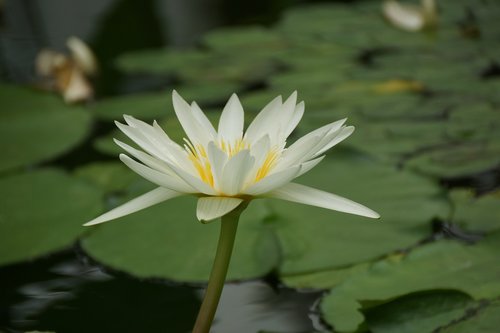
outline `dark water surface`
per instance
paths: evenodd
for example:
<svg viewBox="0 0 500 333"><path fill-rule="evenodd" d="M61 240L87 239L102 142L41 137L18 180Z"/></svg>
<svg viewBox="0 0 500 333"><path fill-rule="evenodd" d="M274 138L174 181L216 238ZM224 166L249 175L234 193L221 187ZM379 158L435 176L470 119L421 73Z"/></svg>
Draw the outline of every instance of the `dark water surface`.
<svg viewBox="0 0 500 333"><path fill-rule="evenodd" d="M104 272L96 266L86 263L73 252L69 251L30 263L11 266L0 269L0 332L51 331L59 333L72 332L78 333L143 332L189 332L192 328L203 293L203 288L173 284L162 281L143 281L126 276L112 276ZM235 332L252 333L262 330L268 330L286 333L307 332L313 330L311 310L319 295L318 293L300 293L286 288L275 288L263 281L250 281L248 282L227 284L224 290L212 332L223 333Z"/></svg>

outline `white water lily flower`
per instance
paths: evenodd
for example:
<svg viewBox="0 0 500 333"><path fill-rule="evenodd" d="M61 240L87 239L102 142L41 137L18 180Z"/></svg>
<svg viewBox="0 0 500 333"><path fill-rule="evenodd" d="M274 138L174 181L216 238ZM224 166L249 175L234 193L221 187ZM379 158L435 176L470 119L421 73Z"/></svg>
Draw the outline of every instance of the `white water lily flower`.
<svg viewBox="0 0 500 333"><path fill-rule="evenodd" d="M183 147L171 140L155 121L152 126L130 116L124 116L127 125L116 122L119 128L143 150L138 150L122 142L115 140L131 157L122 153L119 158L132 170L159 187L108 212L85 224L92 225L118 218L181 195L190 194L198 196L197 216L200 221L209 221L222 216L238 207L242 202L261 197L271 197L378 219L378 214L365 206L333 194L291 182L295 178L309 171L323 159L326 151L349 136L355 127L344 125L345 119L331 123L311 132L286 148L286 140L301 120L304 110L304 102L297 103L297 94L293 93L283 104L281 97L274 98L258 115L244 132L244 111L237 96L233 94L223 109L217 131L196 103L189 104L173 91L173 105L177 116L187 136Z"/></svg>
<svg viewBox="0 0 500 333"><path fill-rule="evenodd" d="M435 0L421 0L421 5L417 6L412 4L402 3L396 0L385 0L382 6L383 13L385 17L391 24L400 29L413 32L436 26L438 14Z"/></svg>

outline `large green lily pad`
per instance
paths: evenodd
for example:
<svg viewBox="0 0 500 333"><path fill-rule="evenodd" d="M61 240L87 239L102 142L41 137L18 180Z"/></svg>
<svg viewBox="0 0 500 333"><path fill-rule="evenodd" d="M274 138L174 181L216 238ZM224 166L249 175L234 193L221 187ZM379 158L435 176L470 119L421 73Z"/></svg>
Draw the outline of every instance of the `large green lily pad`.
<svg viewBox="0 0 500 333"><path fill-rule="evenodd" d="M2 155L0 162L0 171L26 166L49 160L66 152L81 142L91 129L91 116L79 107L71 107L63 103L61 99L53 95L11 85L0 85L0 134L0 148Z"/></svg>
<svg viewBox="0 0 500 333"><path fill-rule="evenodd" d="M466 333L470 332L493 333L497 332L500 324L500 301L496 300L496 301L484 305L475 310L472 314L463 320L457 321L442 329L441 332L446 333Z"/></svg>
<svg viewBox="0 0 500 333"><path fill-rule="evenodd" d="M500 282L498 278L500 271L497 254L500 248L500 233L494 233L478 244L473 246L464 244L454 241L441 241L417 248L404 258L389 258L375 264L364 273L352 277L332 290L322 301L321 308L325 320L332 325L340 332L354 332L364 320L364 316L359 312L365 302L380 302L387 301L399 296L426 290L456 290L467 294L475 299L489 298L500 295Z"/></svg>
<svg viewBox="0 0 500 333"><path fill-rule="evenodd" d="M368 326L373 333L432 333L437 329L463 317L477 305L468 295L454 291L436 291L438 292L414 294L407 295L368 311L367 316Z"/></svg>
<svg viewBox="0 0 500 333"><path fill-rule="evenodd" d="M345 158L338 154L337 159L327 158L314 169L296 182L315 187L344 196L368 206L381 214L381 220L374 220L298 204L275 200L270 202L277 224L276 228L283 251L283 258L280 270L282 275L294 275L339 268L380 257L394 251L412 246L429 235L431 231L431 220L438 216L447 216L449 208L438 186L425 178L406 172L361 159Z"/></svg>
<svg viewBox="0 0 500 333"><path fill-rule="evenodd" d="M115 97L104 99L90 106L90 110L99 118L105 120L121 120L124 114L130 115L140 119L153 119L164 116L172 109L171 98L171 92L164 91L166 92L146 93Z"/></svg>
<svg viewBox="0 0 500 333"><path fill-rule="evenodd" d="M475 197L471 191L465 190L453 190L450 195L454 208L452 218L452 222L469 231L482 232L491 232L500 228L500 191L489 193L479 197Z"/></svg>
<svg viewBox="0 0 500 333"><path fill-rule="evenodd" d="M500 163L500 144L496 141L475 141L454 145L448 145L426 151L412 158L405 163L407 167L418 172L432 176L446 178L450 178L464 176L468 176L497 167Z"/></svg>
<svg viewBox="0 0 500 333"><path fill-rule="evenodd" d="M96 230L82 241L82 245L89 256L109 267L145 278L162 278L185 282L202 282L207 280L214 259L220 223L203 224L197 221L195 215L195 200L192 196L170 200L156 206L95 228ZM228 275L229 280L249 279L265 275L277 265L279 258L278 246L274 235L265 220L269 213L261 203L254 201L242 215L236 240L235 248Z"/></svg>
<svg viewBox="0 0 500 333"><path fill-rule="evenodd" d="M123 191L134 182L141 178L126 166L123 163L119 162L97 162L85 165L75 170L74 175L100 188L106 192L118 192Z"/></svg>
<svg viewBox="0 0 500 333"><path fill-rule="evenodd" d="M46 169L7 177L0 179L0 240L0 266L33 259L62 249L70 245L82 234L87 230L81 225L89 219L102 211L102 193L99 189L84 182L71 177L61 171L53 169Z"/></svg>
<svg viewBox="0 0 500 333"><path fill-rule="evenodd" d="M118 68L126 72L135 73L164 74L173 74L181 67L188 66L199 61L204 59L207 55L205 53L195 50L156 49L144 50L127 53L118 57L116 63Z"/></svg>

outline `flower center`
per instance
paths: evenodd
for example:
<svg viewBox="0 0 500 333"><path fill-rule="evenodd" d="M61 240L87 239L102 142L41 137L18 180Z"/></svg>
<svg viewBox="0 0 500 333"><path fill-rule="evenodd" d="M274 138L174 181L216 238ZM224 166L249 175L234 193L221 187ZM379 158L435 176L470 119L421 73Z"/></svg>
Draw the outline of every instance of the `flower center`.
<svg viewBox="0 0 500 333"><path fill-rule="evenodd" d="M184 146L190 160L198 173L201 180L208 184L214 188L214 178L211 164L206 151L202 145L191 143L188 139L184 139L186 144ZM262 164L258 168L255 174L254 182L260 181L262 179L270 172L277 162L279 155L278 151L275 149L271 149L267 154ZM234 142L230 142L223 140L216 142L218 147L230 158L245 149L250 149L250 144L241 139L239 139Z"/></svg>

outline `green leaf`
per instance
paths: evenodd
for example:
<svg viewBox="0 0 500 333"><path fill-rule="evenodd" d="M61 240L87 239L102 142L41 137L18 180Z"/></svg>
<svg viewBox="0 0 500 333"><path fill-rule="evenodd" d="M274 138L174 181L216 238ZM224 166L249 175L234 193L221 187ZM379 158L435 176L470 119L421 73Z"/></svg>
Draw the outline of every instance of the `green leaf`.
<svg viewBox="0 0 500 333"><path fill-rule="evenodd" d="M171 97L171 92L164 91L160 93L156 92L152 93L145 93L123 96L107 98L99 101L90 106L90 109L96 117L105 120L121 120L124 114L133 116L141 120L152 119L159 117L163 117L168 114L169 110L172 110Z"/></svg>
<svg viewBox="0 0 500 333"><path fill-rule="evenodd" d="M463 320L455 322L441 330L440 332L447 333L467 333L471 332L492 333L497 333L500 322L500 301L496 300L490 304L478 308L474 313Z"/></svg>
<svg viewBox="0 0 500 333"><path fill-rule="evenodd" d="M43 162L61 155L82 142L90 130L91 126L91 118L89 114L80 108L67 106L60 99L55 96L15 86L5 85L0 85L0 134L0 148L2 155L0 162L0 171L5 171L11 169Z"/></svg>
<svg viewBox="0 0 500 333"><path fill-rule="evenodd" d="M464 316L472 308L477 305L470 297L465 294L454 291L438 291L430 293L410 294L369 310L366 316L369 329L374 333L434 333L436 329Z"/></svg>
<svg viewBox="0 0 500 333"><path fill-rule="evenodd" d="M145 278L164 278L178 281L201 282L207 280L214 259L219 229L219 223L202 224L195 219L195 199L186 198L177 198L101 226L96 227L95 232L83 239L82 246L91 257L112 268ZM269 214L260 202L253 202L242 215L236 239L234 254L229 268L228 279L235 280L255 278L266 274L278 264L279 252L275 238L270 227L266 225L265 219Z"/></svg>
<svg viewBox="0 0 500 333"><path fill-rule="evenodd" d="M500 232L490 235L478 244L473 246L465 245L455 241L441 241L417 248L404 258L389 258L376 263L364 273L354 276L335 288L322 300L321 309L325 320L340 332L355 332L365 319L360 312L363 302L382 302L411 293L429 290L456 290L467 294L475 299L490 298L500 294L500 282L498 278L500 271L497 254L500 249Z"/></svg>
<svg viewBox="0 0 500 333"><path fill-rule="evenodd" d="M79 180L70 177L61 171L53 169L47 169L29 173L10 176L0 179L0 230L0 266L33 259L62 249L72 244L80 235L89 230L81 225L102 211L102 192L96 188Z"/></svg>
<svg viewBox="0 0 500 333"><path fill-rule="evenodd" d="M116 63L118 68L126 72L135 73L164 74L172 74L178 71L179 68L191 65L198 62L206 57L208 54L195 50L158 49L153 49L149 50L143 50L126 53L118 57Z"/></svg>
<svg viewBox="0 0 500 333"><path fill-rule="evenodd" d="M461 227L469 231L474 231L491 232L500 228L500 191L498 191L486 194L480 197L475 197L471 191L463 190L453 190L450 194L451 200L454 208L451 221L457 224Z"/></svg>
<svg viewBox="0 0 500 333"><path fill-rule="evenodd" d="M283 258L280 270L282 275L297 275L335 268L340 268L383 256L388 253L411 246L429 235L431 230L430 221L437 216L447 216L449 207L438 186L422 177L369 161L350 159L338 155L337 158L326 158L313 170L301 178L297 182L343 196L363 204L380 213L381 219L375 220L304 205L275 200L270 203L276 219L278 236L283 250Z"/></svg>
<svg viewBox="0 0 500 333"><path fill-rule="evenodd" d="M287 44L283 37L272 30L257 26L249 26L245 27L234 27L223 29L218 29L205 34L203 38L203 43L210 48L218 52L225 53L240 53L244 54L250 52L254 55L254 52L264 53L271 55L287 47Z"/></svg>
<svg viewBox="0 0 500 333"><path fill-rule="evenodd" d="M471 175L494 168L500 164L500 144L495 141L472 141L466 143L441 147L426 151L408 160L405 164L408 168L431 176L449 178Z"/></svg>
<svg viewBox="0 0 500 333"><path fill-rule="evenodd" d="M74 175L100 188L106 192L115 192L122 191L132 184L135 180L140 179L138 175L128 169L125 165L120 162L96 162L94 163L85 165L75 170Z"/></svg>

